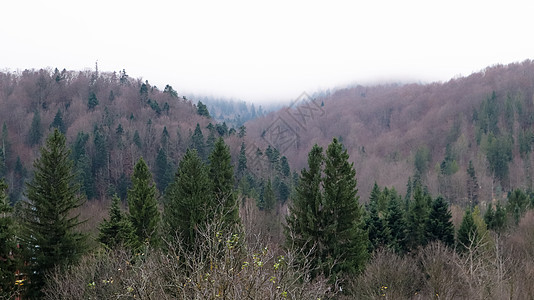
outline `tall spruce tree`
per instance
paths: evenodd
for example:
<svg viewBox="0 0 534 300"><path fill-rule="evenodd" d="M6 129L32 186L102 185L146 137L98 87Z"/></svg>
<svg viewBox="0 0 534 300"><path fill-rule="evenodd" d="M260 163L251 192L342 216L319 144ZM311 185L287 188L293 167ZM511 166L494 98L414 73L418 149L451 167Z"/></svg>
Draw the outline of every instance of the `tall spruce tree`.
<svg viewBox="0 0 534 300"><path fill-rule="evenodd" d="M349 156L346 149L343 149L343 146L335 137L332 142L328 147L326 151L323 186L324 188L324 222L326 231L325 233L328 245L330 245L323 257L324 261L335 263L331 270L332 274L327 271L327 275L337 275L338 273L353 274L362 270L368 257L367 246L368 248L368 239L367 232L362 229L363 222L362 217L362 209L359 203L359 199L357 187L356 173L353 163L349 163Z"/></svg>
<svg viewBox="0 0 534 300"><path fill-rule="evenodd" d="M386 221L387 225L390 230L391 234L391 241L390 246L398 253L403 253L407 251L407 233L406 235L407 228L405 216L405 212L401 203L400 196L396 195L392 195L389 201L386 217Z"/></svg>
<svg viewBox="0 0 534 300"><path fill-rule="evenodd" d="M41 124L41 120L40 116L39 111L36 110L34 114L30 128L28 135L27 141L30 146L33 146L39 144L41 140L43 134Z"/></svg>
<svg viewBox="0 0 534 300"><path fill-rule="evenodd" d="M263 193L262 196L263 201L261 202L260 209L270 213L272 212L275 206L276 202L276 197L273 188L272 182L270 178L269 178L263 189Z"/></svg>
<svg viewBox="0 0 534 300"><path fill-rule="evenodd" d="M205 161L207 157L206 156L206 148L203 134L199 124L197 123L196 127L193 134L191 138L191 147L196 150L199 156L200 157Z"/></svg>
<svg viewBox="0 0 534 300"><path fill-rule="evenodd" d="M289 214L286 219L288 224L285 230L287 247L297 249L300 261L309 260L312 267L317 269L312 273L315 275L322 270L321 250L323 251L329 246L326 241L323 216L324 198L321 190L322 176L322 172L324 161L323 149L316 144L312 148L308 155L308 169L302 169L296 188L295 195L292 199L292 203L289 208Z"/></svg>
<svg viewBox="0 0 534 300"><path fill-rule="evenodd" d="M12 215L12 208L9 203L7 195L7 185L2 177L0 180L0 299L14 299L16 291L15 280L15 273L20 266L19 263L19 254L15 232L14 221Z"/></svg>
<svg viewBox="0 0 534 300"><path fill-rule="evenodd" d="M369 239L369 249L371 252L379 248L389 246L392 241L391 231L387 223L386 217L380 213L379 208L379 197L382 195L376 183L375 184L376 190L374 187L371 193L370 201L368 205L368 211L366 217L366 229L368 233ZM377 191L378 191L378 195L374 195L372 194Z"/></svg>
<svg viewBox="0 0 534 300"><path fill-rule="evenodd" d="M87 251L86 240L86 235L79 232L75 229L82 223L74 210L81 206L82 202L78 196L79 185L73 183L75 176L72 171L73 163L70 157L70 150L66 147L65 136L56 129L48 138L45 145L41 150L41 156L34 163L34 177L27 186L27 200L24 204L23 215L23 241L29 256L26 259L29 269L30 284L28 290L30 298L41 297L41 289L45 282L45 273L57 267L63 267L76 261L81 255Z"/></svg>
<svg viewBox="0 0 534 300"><path fill-rule="evenodd" d="M208 222L212 221L215 208L217 204L212 195L212 188L207 167L194 149L188 149L179 164L178 170L173 181L166 190L165 199L164 213L163 217L166 234L170 240L178 237L183 243L186 249L192 250L196 246L197 240L197 230L203 230Z"/></svg>
<svg viewBox="0 0 534 300"><path fill-rule="evenodd" d="M236 226L240 223L239 210L237 199L234 188L234 181L235 183L233 167L231 163L231 156L229 147L225 143L223 139L219 138L215 143L214 148L209 157L209 170L210 178L213 182L212 187L212 195L217 204L216 217L221 217L223 228L226 231L235 233L237 229Z"/></svg>
<svg viewBox="0 0 534 300"><path fill-rule="evenodd" d="M472 161L469 161L469 166L468 164L467 172L469 176L467 182L467 192L468 200L472 208L473 207L477 205L478 205L478 193L479 187L478 182L475 171Z"/></svg>
<svg viewBox="0 0 534 300"><path fill-rule="evenodd" d="M66 133L66 126L63 120L61 111L62 110L58 109L53 121L50 125L50 128L55 128L59 129L60 132L64 134Z"/></svg>
<svg viewBox="0 0 534 300"><path fill-rule="evenodd" d="M438 240L442 242L446 245L450 247L454 247L454 226L451 220L452 216L448 205L440 195L433 201L426 227L427 239L426 237L427 242Z"/></svg>
<svg viewBox="0 0 534 300"><path fill-rule="evenodd" d="M131 223L132 223L137 240L139 244L149 243L151 245L159 245L159 227L160 217L157 205L156 192L156 187L152 179L152 175L149 170L147 165L141 157L134 167L132 179L132 187L128 192L128 197L127 195Z"/></svg>
<svg viewBox="0 0 534 300"><path fill-rule="evenodd" d="M110 248L114 248L118 246L133 247L139 246L138 241L134 233L134 229L130 220L127 215L122 212L120 208L120 198L115 194L112 199L109 215L109 220L104 219L99 225L99 232L98 241Z"/></svg>
<svg viewBox="0 0 534 300"><path fill-rule="evenodd" d="M238 159L238 162L237 175L239 181L243 176L247 167L247 160L245 143L243 142L242 142Z"/></svg>
<svg viewBox="0 0 534 300"><path fill-rule="evenodd" d="M425 195L420 184L417 184L414 191L413 196L413 200L407 213L408 248L412 249L416 249L418 246L422 246L426 244L426 227L428 220L429 209L428 204L428 200L429 195Z"/></svg>

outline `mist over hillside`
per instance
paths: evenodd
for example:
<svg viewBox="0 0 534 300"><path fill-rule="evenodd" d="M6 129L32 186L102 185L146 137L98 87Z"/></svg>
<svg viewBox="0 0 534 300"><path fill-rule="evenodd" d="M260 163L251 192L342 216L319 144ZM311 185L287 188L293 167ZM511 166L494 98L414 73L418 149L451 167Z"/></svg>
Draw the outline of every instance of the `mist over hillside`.
<svg viewBox="0 0 534 300"><path fill-rule="evenodd" d="M441 83L419 84L392 84L368 86L356 86L337 90L328 95L313 97L303 94L294 103L264 117L246 123L248 142L261 148L270 145L279 149L283 155L287 156L293 168L299 170L305 166L308 152L315 143L324 146L335 136L342 140L356 166L359 190L363 198L367 197L375 181L382 186L392 186L404 193L409 177L420 176L433 194L441 194L454 203L465 203L467 199L467 168L471 160L480 184L481 201L485 202L505 196L507 191L515 187L532 188L532 159L530 154L533 135L532 125L534 112L534 62L527 60L521 63L491 66L480 72Z"/></svg>

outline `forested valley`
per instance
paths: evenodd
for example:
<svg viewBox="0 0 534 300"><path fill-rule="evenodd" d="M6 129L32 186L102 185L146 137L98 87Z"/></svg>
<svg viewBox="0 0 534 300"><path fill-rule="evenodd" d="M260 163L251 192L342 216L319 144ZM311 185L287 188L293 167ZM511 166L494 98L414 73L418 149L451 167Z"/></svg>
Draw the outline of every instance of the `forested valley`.
<svg viewBox="0 0 534 300"><path fill-rule="evenodd" d="M450 299L530 299L534 295L534 206L532 145L534 141L534 61L500 65L443 83L352 86L325 93L297 94L292 104L270 112L247 102L195 99L168 85L161 89L142 79L131 79L125 70L111 73L95 70L75 71L43 69L0 73L0 241L0 299Z"/></svg>

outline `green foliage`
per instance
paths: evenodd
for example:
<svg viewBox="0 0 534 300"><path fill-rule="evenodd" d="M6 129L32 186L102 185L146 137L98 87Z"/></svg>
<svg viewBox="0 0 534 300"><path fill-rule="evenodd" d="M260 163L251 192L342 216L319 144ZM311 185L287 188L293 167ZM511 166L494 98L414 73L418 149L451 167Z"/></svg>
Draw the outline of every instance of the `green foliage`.
<svg viewBox="0 0 534 300"><path fill-rule="evenodd" d="M162 147L158 151L156 158L155 178L156 186L160 192L164 192L168 185L172 179L172 169L169 163L166 151Z"/></svg>
<svg viewBox="0 0 534 300"><path fill-rule="evenodd" d="M57 128L61 133L65 134L67 129L66 130L66 126L63 120L62 114L60 109L58 109L53 121L50 125L50 128Z"/></svg>
<svg viewBox="0 0 534 300"><path fill-rule="evenodd" d="M7 195L7 185L2 177L0 180L0 299L12 299L16 291L15 279L16 281L15 273L20 266L20 255L17 244L14 221L12 214L12 208L9 203Z"/></svg>
<svg viewBox="0 0 534 300"><path fill-rule="evenodd" d="M27 174L27 170L26 169L22 164L21 160L19 156L17 156L17 158L13 174L13 183L11 187L11 192L9 198L10 196L11 203L16 203L20 200L23 190Z"/></svg>
<svg viewBox="0 0 534 300"><path fill-rule="evenodd" d="M274 192L273 189L272 183L270 177L263 189L262 196L262 200L259 205L258 205L260 209L268 212L272 212L274 208L276 201L276 197Z"/></svg>
<svg viewBox="0 0 534 300"><path fill-rule="evenodd" d="M366 218L366 229L368 233L369 241L369 247L370 253L377 249L388 246L392 243L392 235L391 230L388 226L388 223L384 214L379 211L378 195L374 198L373 191L377 192L374 187L370 199L368 207L368 212ZM378 188L378 187L375 182L375 187Z"/></svg>
<svg viewBox="0 0 534 300"><path fill-rule="evenodd" d="M133 138L133 143L136 145L138 149L142 149L143 148L143 144L140 137L138 130L135 130Z"/></svg>
<svg viewBox="0 0 534 300"><path fill-rule="evenodd" d="M160 217L157 205L156 192L156 187L152 180L152 176L143 158L140 158L134 168L132 179L132 187L128 192L128 202L130 217L138 243L142 245L146 243L157 247L159 241L159 225Z"/></svg>
<svg viewBox="0 0 534 300"><path fill-rule="evenodd" d="M363 230L362 209L358 201L354 165L348 161L349 157L347 152L335 137L327 149L325 158L321 148L315 145L308 155L308 161L309 171L303 169L296 191L296 195L287 220L288 225L286 232L289 245L303 250L302 253L311 255L307 259L311 261L312 266L333 280L343 275L354 274L362 270L368 255L367 249L368 243L367 232ZM324 162L324 171L322 167Z"/></svg>
<svg viewBox="0 0 534 300"><path fill-rule="evenodd" d="M454 247L454 226L451 220L452 216L448 205L440 195L433 201L426 227L426 238L427 242L430 242L438 240L442 242L446 245L450 247Z"/></svg>
<svg viewBox="0 0 534 300"><path fill-rule="evenodd" d="M478 205L478 196L479 186L474 167L472 161L469 161L469 163L467 171L468 177L469 175L467 182L467 197L471 207Z"/></svg>
<svg viewBox="0 0 534 300"><path fill-rule="evenodd" d="M165 87L163 92L169 95L173 98L177 98L178 96L177 90L176 92L172 87L172 86L167 84Z"/></svg>
<svg viewBox="0 0 534 300"><path fill-rule="evenodd" d="M415 170L416 174L421 177L425 174L428 169L428 166L431 160L431 154L429 149L425 146L421 147L419 147L415 154L414 162Z"/></svg>
<svg viewBox="0 0 534 300"><path fill-rule="evenodd" d="M28 252L26 259L28 264L31 283L28 290L32 298L39 295L44 282L46 272L51 270L55 267L64 267L77 261L80 256L87 250L86 242L86 235L79 232L75 229L82 223L74 212L82 203L77 195L80 186L73 184L75 176L72 172L73 163L70 157L70 152L66 146L64 136L57 129L48 137L45 147L41 148L41 156L34 163L34 177L27 187L27 193L28 201L24 203L23 218L23 238L25 248Z"/></svg>
<svg viewBox="0 0 534 300"><path fill-rule="evenodd" d="M429 210L430 196L424 193L420 184L418 184L415 188L412 201L407 214L408 248L415 249L419 246L423 246L427 243L426 228L428 221L429 214Z"/></svg>
<svg viewBox="0 0 534 300"><path fill-rule="evenodd" d="M390 247L398 253L404 253L407 249L407 228L404 209L403 211L400 201L400 197L396 193L390 192L391 196L388 205L386 217L385 219L391 234L391 242Z"/></svg>
<svg viewBox="0 0 534 300"><path fill-rule="evenodd" d="M238 161L237 176L240 180L242 178L247 168L247 164L246 147L244 142L242 142L239 154Z"/></svg>
<svg viewBox="0 0 534 300"><path fill-rule="evenodd" d="M526 210L528 205L529 205L529 201L528 197L526 193L520 189L515 189L508 195L508 199L507 206L506 210L512 212L517 208L518 211L521 216Z"/></svg>
<svg viewBox="0 0 534 300"><path fill-rule="evenodd" d="M30 128L28 135L27 142L30 146L38 145L40 142L43 134L41 124L41 120L40 115L38 111L35 111Z"/></svg>
<svg viewBox="0 0 534 300"><path fill-rule="evenodd" d="M488 160L490 169L496 178L500 180L502 184L506 183L506 179L508 178L509 169L508 164L513 158L512 153L512 141L510 137L500 136L496 137L491 134L488 137L488 141L486 149L487 160Z"/></svg>
<svg viewBox="0 0 534 300"><path fill-rule="evenodd" d="M93 92L91 92L89 96L87 104L89 109L92 110L99 104L99 100L97 98L96 94Z"/></svg>
<svg viewBox="0 0 534 300"><path fill-rule="evenodd" d="M191 148L196 150L200 158L205 161L207 157L206 148L202 131L199 124L197 123L195 130L192 136L191 143Z"/></svg>
<svg viewBox="0 0 534 300"><path fill-rule="evenodd" d="M134 229L130 220L120 209L120 198L115 194L112 199L109 215L109 220L104 219L99 225L99 230L98 241L110 248L114 248L123 246L128 248L137 246L138 241L134 233Z"/></svg>
<svg viewBox="0 0 534 300"><path fill-rule="evenodd" d="M236 233L236 226L240 224L239 209L237 201L237 196L234 190L234 173L231 158L230 150L221 137L215 143L214 148L209 157L209 177L212 182L212 196L216 202L216 217L220 217L222 222L221 224L223 232L232 233Z"/></svg>
<svg viewBox="0 0 534 300"><path fill-rule="evenodd" d="M188 149L186 153L180 162L179 167L173 182L168 187L165 195L164 212L163 219L166 233L171 241L177 237L184 243L184 247L191 250L197 240L197 230L204 228L208 222L213 220L214 212L217 204L212 193L213 189L212 184L208 176L209 172L206 166L195 150Z"/></svg>
<svg viewBox="0 0 534 300"><path fill-rule="evenodd" d="M208 117L206 118L211 118L208 110L206 105L199 101L197 105L197 114L203 116Z"/></svg>
<svg viewBox="0 0 534 300"><path fill-rule="evenodd" d="M474 220L473 215L470 209L467 209L464 214L460 227L457 234L457 245L456 249L461 253L467 251L470 247L475 246L479 243L482 238L480 235Z"/></svg>

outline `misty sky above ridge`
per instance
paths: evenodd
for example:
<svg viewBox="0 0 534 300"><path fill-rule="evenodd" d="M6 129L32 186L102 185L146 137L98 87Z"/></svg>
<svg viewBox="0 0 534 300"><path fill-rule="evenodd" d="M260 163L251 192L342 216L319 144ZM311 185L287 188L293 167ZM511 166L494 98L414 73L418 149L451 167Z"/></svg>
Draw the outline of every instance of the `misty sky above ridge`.
<svg viewBox="0 0 534 300"><path fill-rule="evenodd" d="M101 71L117 71L125 69L132 78L142 77L161 88L170 83L179 93L220 96L255 102L290 101L304 91L312 92L353 83L365 84L380 81L445 81L460 74L467 75L498 63L506 64L534 58L534 41L531 37L533 2L529 1L350 1L170 1L110 1L22 0L3 3L0 21L0 70L20 70L45 67L73 70L94 69L96 60Z"/></svg>

